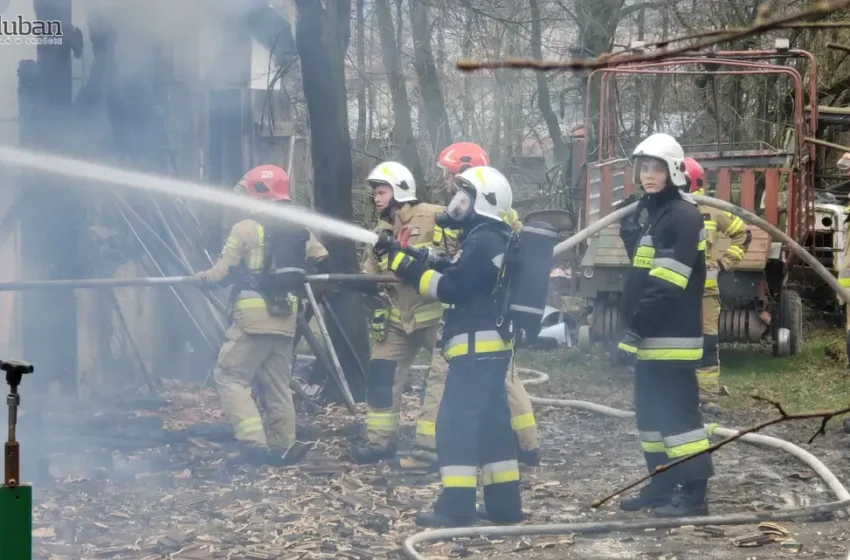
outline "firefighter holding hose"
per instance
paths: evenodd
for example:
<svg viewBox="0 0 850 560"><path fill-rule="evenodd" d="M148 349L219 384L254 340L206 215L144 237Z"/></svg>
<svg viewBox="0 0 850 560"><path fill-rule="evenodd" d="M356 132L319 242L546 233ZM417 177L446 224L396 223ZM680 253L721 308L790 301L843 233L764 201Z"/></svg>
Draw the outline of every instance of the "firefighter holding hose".
<svg viewBox="0 0 850 560"><path fill-rule="evenodd" d="M752 239L752 235L746 223L740 218L730 213L707 206L699 206L706 232L706 279L702 303L703 341L704 345L702 362L696 373L700 392L700 401L704 410L709 411L718 408L717 401L720 395L720 368L718 342L718 335L720 312L721 307L718 280L719 273L729 270L740 263L743 259ZM691 193L704 196L705 171L695 159L685 157L684 162ZM721 235L726 235L730 240L730 245L721 253L718 242Z"/></svg>
<svg viewBox="0 0 850 560"><path fill-rule="evenodd" d="M291 364L298 303L297 293L303 284L306 266L323 273L329 254L308 230L287 224L266 223L261 216L238 221L232 228L219 258L212 268L197 274L200 286L210 288L232 284L232 323L225 334L226 339L220 350L213 377L222 407L246 458L265 459L271 451L279 457L296 442L296 418L290 386ZM283 169L269 164L250 169L233 190L255 199L291 205L289 178ZM266 413L265 424L252 395L252 383L259 381L260 393ZM275 270L291 268L288 275L276 275Z"/></svg>
<svg viewBox="0 0 850 560"><path fill-rule="evenodd" d="M635 407L638 430L648 470L653 473L659 465L706 450L709 445L700 410L696 368L700 366L703 353L702 303L706 277L706 235L701 214L695 201L681 190L688 184L683 149L674 138L666 134L652 134L634 149L636 180L644 190L639 209L648 211L648 219L636 236L628 236L630 223L623 228L624 241L632 259L632 266L624 287L622 316L626 331L617 348L617 358L622 363L635 365ZM705 453L683 464L654 476L638 495L621 501L621 509L629 512L652 507L659 517L676 517L707 514L707 482L714 472L710 454Z"/></svg>
<svg viewBox="0 0 850 560"><path fill-rule="evenodd" d="M436 419L446 382L447 365L441 351L436 351L432 356L425 397L417 423L413 457L402 459L402 466L420 467L432 462L436 451L436 442L435 435ZM518 445L519 462L532 466L539 466L539 443L538 432L531 401L523 384L511 367L506 380L508 401L511 414L511 423ZM438 157L437 165L443 172L443 179L449 192L454 192L456 177L471 167L489 166L490 160L488 154L477 144L470 142L457 142L444 149ZM509 208L504 219L516 232L523 226L514 208ZM452 257L457 246L455 242L445 245L446 256ZM447 230L447 239L455 237L457 232ZM442 348L442 339L438 339L438 348Z"/></svg>
<svg viewBox="0 0 850 560"><path fill-rule="evenodd" d="M403 284L389 285L372 317L372 353L367 376L367 443L352 446L348 453L356 463L371 463L396 455L402 393L413 361L421 349L434 353L442 311L441 303L424 298L415 288ZM380 217L377 233L388 232L395 240L403 236L409 246L435 252L439 249L446 236L444 229L436 224L436 219L444 207L420 202L417 198L415 181L409 169L397 162L385 162L375 167L369 175L366 182L373 190L373 198ZM377 254L373 248L366 248L362 270L367 273L376 274L388 271L387 254ZM444 362L431 367L448 369ZM436 374L444 377L445 371Z"/></svg>
<svg viewBox="0 0 850 560"><path fill-rule="evenodd" d="M465 526L475 523L478 466L483 479L485 504L489 518L496 523L515 523L521 520L520 476L504 381L512 358L513 338L509 333L500 331L501 323L495 296L502 276L511 230L504 220L513 200L510 185L502 174L490 167L475 167L457 176L459 189L438 221L438 225L461 230L459 250L452 260L440 260L431 264L407 254L388 236L383 236L374 249L386 255L390 270L424 297L450 305L444 314L443 349L449 368L436 424L436 441L443 488L432 513L420 514L416 521L419 526L438 527Z"/></svg>

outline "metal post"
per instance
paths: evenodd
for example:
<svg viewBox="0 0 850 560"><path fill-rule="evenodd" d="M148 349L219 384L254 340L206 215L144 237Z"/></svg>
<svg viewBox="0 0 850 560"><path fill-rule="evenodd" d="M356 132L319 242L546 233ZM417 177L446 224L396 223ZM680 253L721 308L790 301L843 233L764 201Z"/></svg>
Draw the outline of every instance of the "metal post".
<svg viewBox="0 0 850 560"><path fill-rule="evenodd" d="M0 560L32 560L32 487L27 484L21 484L20 473L19 444L16 439L17 409L20 404L18 388L24 374L33 373L33 366L24 362L0 361L0 369L6 372L6 381L11 389L7 397L8 415L8 438L4 445L5 457L5 471L4 482L0 489Z"/></svg>

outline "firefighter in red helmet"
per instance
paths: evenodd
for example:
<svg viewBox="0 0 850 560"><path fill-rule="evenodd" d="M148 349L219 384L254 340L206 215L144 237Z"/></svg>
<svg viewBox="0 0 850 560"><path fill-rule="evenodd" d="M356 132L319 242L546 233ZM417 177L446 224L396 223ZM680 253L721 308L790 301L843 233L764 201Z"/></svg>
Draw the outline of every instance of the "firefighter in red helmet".
<svg viewBox="0 0 850 560"><path fill-rule="evenodd" d="M703 338L704 345L702 362L697 370L697 378L700 390L700 400L705 411L717 407L717 400L720 394L720 369L718 345L718 336L720 309L720 299L718 283L719 272L728 270L741 262L751 242L751 232L742 219L728 212L701 205L699 210L703 218L706 235L706 278L702 304ZM687 156L684 160L685 172L688 178L690 193L704 195L705 179L705 172L699 162ZM728 236L731 242L725 250L721 252L718 243L720 235Z"/></svg>
<svg viewBox="0 0 850 560"><path fill-rule="evenodd" d="M299 301L295 294L304 278L269 281L273 272L283 267L323 269L328 257L327 251L307 229L255 216L240 221L233 226L219 258L211 269L196 274L202 287L232 286L232 322L228 329L214 369L213 377L223 410L233 429L235 437L248 457L266 459L273 455L280 457L295 443L296 418L290 386L291 362L295 324ZM283 169L272 164L251 168L232 190L249 197L277 204L291 204L289 177ZM266 413L264 419L252 397L252 385L257 380Z"/></svg>

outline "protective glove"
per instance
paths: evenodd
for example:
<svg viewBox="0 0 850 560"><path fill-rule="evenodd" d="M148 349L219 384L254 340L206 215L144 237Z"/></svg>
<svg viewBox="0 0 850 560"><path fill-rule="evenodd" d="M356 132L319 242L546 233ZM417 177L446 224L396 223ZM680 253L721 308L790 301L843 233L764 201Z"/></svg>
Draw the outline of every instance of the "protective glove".
<svg viewBox="0 0 850 560"><path fill-rule="evenodd" d="M639 231L641 228L639 220L640 214L645 204L643 202L645 199L633 193L615 205L614 206L615 210L625 207L637 201L639 202L638 209L634 212L623 218L620 222L620 228L621 234Z"/></svg>
<svg viewBox="0 0 850 560"><path fill-rule="evenodd" d="M202 291L207 291L216 289L219 286L215 283L214 283L206 276L205 271L201 271L194 275L195 280L195 284L198 289Z"/></svg>
<svg viewBox="0 0 850 560"><path fill-rule="evenodd" d="M371 332L373 340L377 342L382 342L386 340L387 336L387 310L384 308L374 310L371 322Z"/></svg>
<svg viewBox="0 0 850 560"><path fill-rule="evenodd" d="M381 259L393 249L400 249L398 242L394 237L392 231L384 229L378 234L378 241L374 244L373 249L376 256Z"/></svg>
<svg viewBox="0 0 850 560"><path fill-rule="evenodd" d="M632 365L637 361L636 357L641 338L637 334L632 331L627 331L619 343L616 351L615 358L616 363L627 366Z"/></svg>
<svg viewBox="0 0 850 560"><path fill-rule="evenodd" d="M404 280L408 269L417 262L414 258L407 254L400 248L392 248L388 254L388 266L391 271L396 273L400 278Z"/></svg>

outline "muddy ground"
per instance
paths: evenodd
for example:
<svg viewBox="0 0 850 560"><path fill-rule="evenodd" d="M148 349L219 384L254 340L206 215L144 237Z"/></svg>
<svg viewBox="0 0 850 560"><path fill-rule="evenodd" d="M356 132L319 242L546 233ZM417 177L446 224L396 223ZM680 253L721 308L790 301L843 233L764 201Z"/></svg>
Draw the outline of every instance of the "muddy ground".
<svg viewBox="0 0 850 560"><path fill-rule="evenodd" d="M238 559L399 558L402 540L416 531L412 516L429 505L440 489L436 475L401 475L390 463L364 467L351 464L344 457L347 436L356 431L356 424L341 407L329 407L318 417L299 419L319 436L316 446L303 464L287 468L246 466L235 460L232 445L211 427L208 434L197 426L222 426L213 390L170 384L164 394L168 405L151 410L121 411L128 416L163 419L161 434L183 434L137 450L127 440L105 452L103 444L82 442L50 456L49 477L35 488L34 558L61 560L106 558L139 560L229 558ZM649 514L624 515L617 510L616 499L595 511L588 504L644 472L633 423L560 408L539 407L535 410L542 435L542 466L524 469L523 496L530 523L560 523L645 517ZM519 539L477 539L427 545L420 550L429 559L472 556L496 559L617 558L704 558L755 559L791 556L810 558L845 558L850 544L850 524L845 514L824 521L780 522L796 545L781 547L777 541L749 549L735 546L733 538L759 532L755 526L723 528L720 535L685 529L613 534L595 537L548 536ZM805 505L833 500L826 487L804 466L781 452L733 444L715 454L717 473L710 486L712 514L750 512ZM631 410L631 378L627 372L574 367L567 371L551 371L551 382L528 389L539 396L577 398ZM807 448L829 466L842 481L850 482L850 438L836 426ZM802 444L815 432L817 425L782 425L766 431ZM725 414L716 419L729 426L744 426L767 413ZM407 397L405 422L412 427L417 398Z"/></svg>

